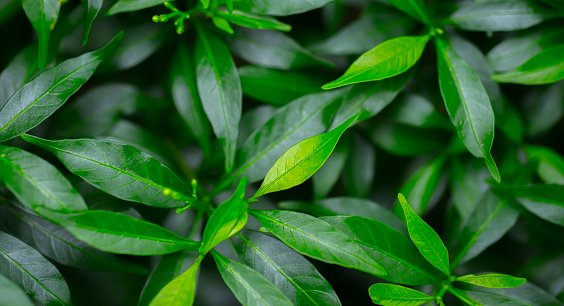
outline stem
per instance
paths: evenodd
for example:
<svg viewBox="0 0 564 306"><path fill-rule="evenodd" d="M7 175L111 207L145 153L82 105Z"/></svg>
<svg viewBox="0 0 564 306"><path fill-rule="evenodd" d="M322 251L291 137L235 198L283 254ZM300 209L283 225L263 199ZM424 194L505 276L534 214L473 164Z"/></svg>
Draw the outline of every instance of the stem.
<svg viewBox="0 0 564 306"><path fill-rule="evenodd" d="M472 306L476 305L476 304L469 300L455 289L456 288L450 287L446 289L460 300L467 304Z"/></svg>

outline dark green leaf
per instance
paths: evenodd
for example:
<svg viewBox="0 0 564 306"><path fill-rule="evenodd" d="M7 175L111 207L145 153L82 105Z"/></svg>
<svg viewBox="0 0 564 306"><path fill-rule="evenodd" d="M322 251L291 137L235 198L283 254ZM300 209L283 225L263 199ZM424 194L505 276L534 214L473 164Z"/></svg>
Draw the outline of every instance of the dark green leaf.
<svg viewBox="0 0 564 306"><path fill-rule="evenodd" d="M449 167L449 181L452 201L456 209L463 220L466 220L477 204L482 194L488 189L489 185L486 181L489 176L487 170L482 163L474 159L470 159L452 158Z"/></svg>
<svg viewBox="0 0 564 306"><path fill-rule="evenodd" d="M25 205L30 208L34 209L41 207L54 211L66 213L73 211L82 211L87 210L87 206L79 193L75 190L67 179L53 166L39 157L18 148L10 147L0 146L0 164L2 167L0 170L0 177L13 194Z"/></svg>
<svg viewBox="0 0 564 306"><path fill-rule="evenodd" d="M291 31L291 26L287 24L280 22L273 18L267 16L263 16L252 14L247 13L240 11L235 10L231 12L219 11L215 13L220 16L226 20L237 25L257 29L270 29L282 31Z"/></svg>
<svg viewBox="0 0 564 306"><path fill-rule="evenodd" d="M316 57L292 39L284 34L277 31L269 30L256 30L252 29L238 28L234 37L228 38L230 49L237 55L252 64L269 68L285 69L298 68L309 66L318 66L333 67L333 64Z"/></svg>
<svg viewBox="0 0 564 306"><path fill-rule="evenodd" d="M329 157L324 164L312 177L313 190L314 198L317 199L325 198L330 192L339 178L342 172L349 155L349 148L348 144L343 144L341 141L336 147L332 154Z"/></svg>
<svg viewBox="0 0 564 306"><path fill-rule="evenodd" d="M111 15L123 12L128 12L135 11L163 4L167 0L119 0L108 10L107 14Z"/></svg>
<svg viewBox="0 0 564 306"><path fill-rule="evenodd" d="M386 113L387 117L391 118L396 122L406 125L423 128L430 128L451 129L452 125L444 114L440 113L430 101L424 97L416 94L401 95L397 102L390 106Z"/></svg>
<svg viewBox="0 0 564 306"><path fill-rule="evenodd" d="M534 90L529 91L525 96L523 106L523 110L526 127L526 133L530 136L539 136L545 133L554 127L561 119L564 112L564 89L564 83L559 82L548 86L540 86Z"/></svg>
<svg viewBox="0 0 564 306"><path fill-rule="evenodd" d="M464 5L450 17L451 21L457 26L465 30L478 31L510 31L528 28L556 16L552 11L537 4L532 1L518 0L501 0L499 1L490 1L470 2Z"/></svg>
<svg viewBox="0 0 564 306"><path fill-rule="evenodd" d="M427 261L447 275L450 275L448 252L446 248L437 233L414 212L411 208L403 195L399 194L398 198L406 219L410 238L413 241L420 252Z"/></svg>
<svg viewBox="0 0 564 306"><path fill-rule="evenodd" d="M369 294L372 299L373 303L388 306L417 306L431 301L435 299L435 297L427 295L416 290L401 286L390 284L379 283L372 285L369 289Z"/></svg>
<svg viewBox="0 0 564 306"><path fill-rule="evenodd" d="M332 152L341 136L345 131L360 115L359 113L329 132L312 137L301 141L290 148L280 157L267 173L264 180L259 189L252 198L255 199L265 194L288 189L301 184L311 177L323 164Z"/></svg>
<svg viewBox="0 0 564 306"><path fill-rule="evenodd" d="M372 190L375 173L376 153L373 145L360 136L356 135L354 139L354 145L352 146L351 153L347 161L344 173L344 179L345 187L349 195L354 197L365 198L369 196Z"/></svg>
<svg viewBox="0 0 564 306"><path fill-rule="evenodd" d="M554 83L560 80L564 79L564 64L561 56L564 51L564 44L548 48L535 55L522 65L513 70L504 73L492 75L492 79L501 83L512 83L528 85L534 85Z"/></svg>
<svg viewBox="0 0 564 306"><path fill-rule="evenodd" d="M441 272L427 262L421 255L413 243L401 233L378 221L362 217L354 216L332 216L320 218L344 233L356 242L376 261L381 264L389 275L382 277L391 282L409 285L419 285L438 283L444 276Z"/></svg>
<svg viewBox="0 0 564 306"><path fill-rule="evenodd" d="M0 273L21 287L34 298L44 305L71 305L71 298L68 286L63 277L53 264L46 260L39 252L17 239L4 232L0 231Z"/></svg>
<svg viewBox="0 0 564 306"><path fill-rule="evenodd" d="M24 290L2 274L0 274L0 305L12 305L27 306L31 306L35 305L31 300Z"/></svg>
<svg viewBox="0 0 564 306"><path fill-rule="evenodd" d="M290 300L294 305L341 305L340 301L329 283L317 270L312 264L299 254L278 240L267 235L251 231L247 231L233 237L235 248L243 263L257 271L278 287Z"/></svg>
<svg viewBox="0 0 564 306"><path fill-rule="evenodd" d="M171 208L186 206L187 202L174 199L169 195L164 195L164 190L168 189L186 195L191 194L183 182L168 168L155 158L133 146L115 142L87 139L51 141L28 135L22 135L23 139L33 144L40 146L56 155L71 172L81 177L94 186L121 199L142 203L151 206Z"/></svg>
<svg viewBox="0 0 564 306"><path fill-rule="evenodd" d="M98 66L107 55L115 50L124 34L120 33L109 43L104 47L96 51L84 54L78 57L64 61L58 65L44 71L31 81L16 91L0 111L0 141L8 140L32 129L52 114L91 77Z"/></svg>
<svg viewBox="0 0 564 306"><path fill-rule="evenodd" d="M439 155L430 161L422 165L408 180L402 187L400 190L401 193L406 195L407 200L416 214L423 215L431 203L436 190L443 173L443 166L445 162L445 155Z"/></svg>
<svg viewBox="0 0 564 306"><path fill-rule="evenodd" d="M237 262L231 260L217 252L213 251L212 254L222 277L240 303L245 306L250 305L262 305L283 306L292 305L291 301L280 291L281 290L259 273L251 268Z"/></svg>
<svg viewBox="0 0 564 306"><path fill-rule="evenodd" d="M0 107L2 107L17 90L31 78L34 73L38 70L36 53L38 48L34 45L30 45L17 54L4 69L0 75Z"/></svg>
<svg viewBox="0 0 564 306"><path fill-rule="evenodd" d="M456 281L464 282L478 286L492 288L511 288L519 286L525 283L527 279L514 277L509 275L501 274L489 273L491 274L474 275L470 274L464 276L456 277Z"/></svg>
<svg viewBox="0 0 564 306"><path fill-rule="evenodd" d="M428 25L431 23L430 17L424 2L423 0L410 0L406 1L402 0L388 0L390 3L406 13L416 19Z"/></svg>
<svg viewBox="0 0 564 306"><path fill-rule="evenodd" d="M475 287L473 287L483 292L471 291L466 291L466 294L477 302L483 305L487 306L504 305L502 304L521 306L560 306L563 304L552 295L540 288L528 282L527 282L517 288L501 289L494 289Z"/></svg>
<svg viewBox="0 0 564 306"><path fill-rule="evenodd" d="M204 30L201 26L197 26L198 32L195 55L198 87L203 107L211 123L215 133L223 147L225 158L225 167L227 174L233 170L238 137L238 128L241 115L242 103L242 91L238 73L227 46L222 40L211 33Z"/></svg>
<svg viewBox="0 0 564 306"><path fill-rule="evenodd" d="M494 115L487 92L474 69L452 49L448 41L441 39L436 39L440 88L447 110L460 138L469 151L475 156L485 158L486 164L491 175L496 181L500 181L499 171L491 155L491 150L494 134Z"/></svg>
<svg viewBox="0 0 564 306"><path fill-rule="evenodd" d="M268 211L250 210L251 215L257 219L269 232L273 234L288 246L300 253L305 255L331 264L335 264L373 274L377 276L386 276L387 273L384 267L367 254L359 245L340 231L328 223L314 217L301 213L286 211Z"/></svg>
<svg viewBox="0 0 564 306"><path fill-rule="evenodd" d="M395 76L405 72L414 65L420 58L429 39L427 34L422 36L403 36L386 41L360 56L347 70L343 76L336 80L322 86L323 89L330 89L356 83L381 80Z"/></svg>
<svg viewBox="0 0 564 306"><path fill-rule="evenodd" d="M193 305L196 288L196 281L198 268L203 257L199 257L190 268L170 282L164 287L160 291L151 302L149 306L189 306Z"/></svg>
<svg viewBox="0 0 564 306"><path fill-rule="evenodd" d="M84 45L87 43L90 30L92 24L94 20L98 14L103 4L103 0L81 0L83 12L84 25L83 44Z"/></svg>
<svg viewBox="0 0 564 306"><path fill-rule="evenodd" d="M546 147L536 146L525 146L525 151L530 158L538 162L537 172L539 176L545 183L552 184L557 184L564 185L564 159L561 155L554 151Z"/></svg>
<svg viewBox="0 0 564 306"><path fill-rule="evenodd" d="M395 155L406 156L415 156L433 153L441 152L446 149L448 144L449 134L440 131L419 129L400 124L395 124L388 121L384 121L376 126L369 129L368 132L371 140L382 149Z"/></svg>
<svg viewBox="0 0 564 306"><path fill-rule="evenodd" d="M283 2L276 0L243 0L235 2L236 6L235 7L242 10L266 15L281 16L297 14L306 12L323 6L329 3L332 0L313 0L309 1L295 0L287 0Z"/></svg>
<svg viewBox="0 0 564 306"><path fill-rule="evenodd" d="M38 37L39 43L38 65L41 70L46 65L50 34L53 30L57 21L61 4L58 0L22 0L22 5L26 15L36 32Z"/></svg>

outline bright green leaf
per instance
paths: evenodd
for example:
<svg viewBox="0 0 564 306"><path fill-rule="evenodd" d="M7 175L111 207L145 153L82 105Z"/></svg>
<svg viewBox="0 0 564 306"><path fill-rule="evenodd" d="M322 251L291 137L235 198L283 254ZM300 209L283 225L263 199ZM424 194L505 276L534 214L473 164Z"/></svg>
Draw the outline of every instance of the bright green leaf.
<svg viewBox="0 0 564 306"><path fill-rule="evenodd" d="M514 277L509 275L501 274L489 273L491 274L474 275L470 274L464 276L456 277L456 281L464 282L478 286L492 288L511 288L519 286L526 282L526 279Z"/></svg>
<svg viewBox="0 0 564 306"><path fill-rule="evenodd" d="M216 12L217 15L234 24L250 28L259 29L270 29L282 31L291 31L291 26L287 24L280 22L273 18L267 16L263 16L251 14L236 10L231 12L219 11Z"/></svg>
<svg viewBox="0 0 564 306"><path fill-rule="evenodd" d="M504 83L512 83L528 85L536 85L553 83L558 81L564 79L564 63L562 60L562 54L564 51L564 44L548 48L537 54L520 66L513 70L498 74L492 75L492 79L497 82Z"/></svg>
<svg viewBox="0 0 564 306"><path fill-rule="evenodd" d="M160 290L160 291L151 302L149 306L189 306L193 305L196 288L196 281L198 268L203 257L199 257L190 268L173 280Z"/></svg>
<svg viewBox="0 0 564 306"><path fill-rule="evenodd" d="M373 303L386 306L417 306L431 301L435 299L435 297L427 295L419 291L398 285L379 283L372 285L369 289L369 294L372 299Z"/></svg>
<svg viewBox="0 0 564 306"><path fill-rule="evenodd" d="M418 169L416 171L400 189L400 193L405 194L408 202L416 214L423 215L431 203L437 189L443 173L443 168L445 161L445 155L439 155L430 161L424 164Z"/></svg>

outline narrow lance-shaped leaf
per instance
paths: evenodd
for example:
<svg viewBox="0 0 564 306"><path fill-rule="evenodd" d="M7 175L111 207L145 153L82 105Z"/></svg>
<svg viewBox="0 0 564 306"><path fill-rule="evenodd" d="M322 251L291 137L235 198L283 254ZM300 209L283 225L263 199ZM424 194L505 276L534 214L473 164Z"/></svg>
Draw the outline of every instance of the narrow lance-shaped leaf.
<svg viewBox="0 0 564 306"><path fill-rule="evenodd" d="M475 290L481 290L479 291L466 291L466 294L475 301L483 305L508 305L531 306L560 306L563 304L556 297L529 282L527 282L515 288L481 288L475 287Z"/></svg>
<svg viewBox="0 0 564 306"><path fill-rule="evenodd" d="M414 18L428 25L431 23L429 13L425 6L425 2L422 0L388 0L390 3Z"/></svg>
<svg viewBox="0 0 564 306"><path fill-rule="evenodd" d="M236 190L230 199L221 204L213 213L210 217L207 223L204 231L200 253L205 254L221 242L227 239L236 233L244 227L248 219L248 215L247 211L248 203L244 200L245 190L247 183L247 179L243 176Z"/></svg>
<svg viewBox="0 0 564 306"><path fill-rule="evenodd" d="M78 214L61 214L55 213L39 207L38 213L55 223L63 227L70 232L77 238L98 249L108 252L120 254L141 255L155 255L171 253L180 250L188 250L195 251L200 247L201 243L189 239L183 238L155 224L146 221L138 220L134 218L123 214L106 211L88 211Z"/></svg>
<svg viewBox="0 0 564 306"><path fill-rule="evenodd" d="M128 12L135 11L155 6L162 4L168 0L119 0L108 10L107 14L112 15L123 12Z"/></svg>
<svg viewBox="0 0 564 306"><path fill-rule="evenodd" d="M423 35L421 36L403 36L386 41L360 56L339 79L323 85L322 89L330 89L361 82L375 81L384 79L398 75L403 73L416 64L422 54L429 39L429 35Z"/></svg>
<svg viewBox="0 0 564 306"><path fill-rule="evenodd" d="M22 5L26 15L31 23L37 34L39 42L38 65L41 70L46 65L49 42L50 35L54 28L58 18L61 4L58 0L22 0Z"/></svg>
<svg viewBox="0 0 564 306"><path fill-rule="evenodd" d="M32 77L38 69L37 62L37 46L34 44L28 46L18 53L1 72L0 77L0 109L21 86L26 83L28 79Z"/></svg>
<svg viewBox="0 0 564 306"><path fill-rule="evenodd" d="M242 10L265 15L280 16L292 15L302 13L319 8L331 2L331 0L310 0L306 1L300 0L287 0L282 2L275 0L244 0L235 2L235 8ZM200 0L203 2L209 2L209 0Z"/></svg>
<svg viewBox="0 0 564 306"><path fill-rule="evenodd" d="M442 38L436 39L440 88L447 110L460 138L469 151L476 157L483 157L490 173L496 181L500 181L499 171L491 155L491 151L494 135L494 116L488 95L477 74L468 63L457 54L450 45L448 41Z"/></svg>
<svg viewBox="0 0 564 306"><path fill-rule="evenodd" d="M435 296L430 296L414 289L392 284L379 283L372 285L369 289L369 294L374 304L389 306L417 306L431 301L435 299Z"/></svg>
<svg viewBox="0 0 564 306"><path fill-rule="evenodd" d="M339 139L344 132L361 114L358 113L332 131L303 140L290 148L280 157L268 172L261 186L252 198L255 199L265 194L291 188L304 182L314 174L323 164L327 159L335 147Z"/></svg>
<svg viewBox="0 0 564 306"><path fill-rule="evenodd" d="M53 264L48 261L36 250L27 245L18 239L4 232L0 231L0 274L2 274L21 287L32 296L41 303L45 305L71 305L71 298L69 288L63 277Z"/></svg>
<svg viewBox="0 0 564 306"><path fill-rule="evenodd" d="M564 44L551 47L546 49L537 54L520 66L513 70L498 74L492 75L492 79L501 83L512 83L528 85L536 85L553 83L558 81L564 79L564 62L562 59L562 55L564 52Z"/></svg>
<svg viewBox="0 0 564 306"><path fill-rule="evenodd" d="M33 306L35 305L25 291L19 286L2 274L0 274L0 305L10 305L29 306Z"/></svg>
<svg viewBox="0 0 564 306"><path fill-rule="evenodd" d="M445 158L444 154L439 156L430 161L417 170L402 187L400 191L401 193L406 195L411 207L418 215L422 215L427 209L435 193L442 175Z"/></svg>
<svg viewBox="0 0 564 306"><path fill-rule="evenodd" d="M133 146L115 142L88 139L51 141L28 135L21 135L24 140L44 148L56 155L71 172L83 178L89 183L102 190L124 200L142 203L151 206L167 208L176 208L188 205L193 205L192 199L187 196L181 196L182 200L174 198L174 194L179 193L185 195L191 194L183 182L168 168L155 158ZM168 189L172 190L172 197L164 192Z"/></svg>
<svg viewBox="0 0 564 306"><path fill-rule="evenodd" d="M264 276L281 290L290 300L294 305L341 305L341 304L335 292L329 283L308 260L277 239L267 235L257 232L246 230L232 238L236 250L242 262Z"/></svg>
<svg viewBox="0 0 564 306"><path fill-rule="evenodd" d="M73 211L82 211L87 210L87 206L79 193L73 187L69 181L52 165L39 157L18 148L10 147L0 146L0 178L17 198L26 206L33 209L40 207L46 208L55 211L66 213Z"/></svg>
<svg viewBox="0 0 564 306"><path fill-rule="evenodd" d="M216 12L217 15L234 24L250 28L259 29L270 29L282 31L291 31L291 26L275 19L267 16L263 16L251 14L236 10L231 12L219 11Z"/></svg>
<svg viewBox="0 0 564 306"><path fill-rule="evenodd" d="M83 40L82 41L83 45L86 45L91 27L94 20L98 14L103 4L103 0L81 0L83 12L84 26Z"/></svg>
<svg viewBox="0 0 564 306"><path fill-rule="evenodd" d="M240 303L245 306L250 305L255 305L288 306L293 305L287 297L273 284L262 275L253 269L242 264L231 260L215 251L211 251L219 271L223 279Z"/></svg>
<svg viewBox="0 0 564 306"><path fill-rule="evenodd" d="M270 211L250 210L249 213L254 217L270 232L287 245L300 253L325 262L355 269L378 276L385 276L388 274L384 267L371 257L355 242L343 233L325 221L316 218L309 215L290 211L282 211L276 210Z"/></svg>
<svg viewBox="0 0 564 306"><path fill-rule="evenodd" d="M44 71L31 81L20 88L10 99L0 111L0 141L6 141L32 129L52 114L89 79L105 57L114 50L121 40L123 31L103 48L93 52L87 53L75 58L67 60L51 68Z"/></svg>
<svg viewBox="0 0 564 306"><path fill-rule="evenodd" d="M470 274L464 276L456 277L455 281L463 282L478 286L490 288L511 288L519 286L525 283L526 279L503 274L489 273L491 274L474 275Z"/></svg>
<svg viewBox="0 0 564 306"><path fill-rule="evenodd" d="M149 306L189 306L193 305L196 288L197 277L197 273L200 263L203 258L201 255L191 267L164 287L160 291L151 302Z"/></svg>
<svg viewBox="0 0 564 306"><path fill-rule="evenodd" d="M427 260L427 261L447 275L450 275L448 252L442 241L436 232L412 210L410 206L403 195L399 193L398 198L406 219L408 228L409 236L421 253Z"/></svg>
<svg viewBox="0 0 564 306"><path fill-rule="evenodd" d="M564 159L561 155L554 151L546 147L536 146L528 146L523 149L532 160L538 161L538 165L537 172L540 178L545 182L551 184L557 184L564 185Z"/></svg>
<svg viewBox="0 0 564 306"><path fill-rule="evenodd" d="M242 91L239 77L228 47L222 40L208 31L205 31L202 26L196 23L198 35L196 43L196 49L195 56L198 88L204 109L211 123L215 133L223 147L225 158L225 168L227 173L230 173L233 169L239 129L239 123L241 115L242 105Z"/></svg>

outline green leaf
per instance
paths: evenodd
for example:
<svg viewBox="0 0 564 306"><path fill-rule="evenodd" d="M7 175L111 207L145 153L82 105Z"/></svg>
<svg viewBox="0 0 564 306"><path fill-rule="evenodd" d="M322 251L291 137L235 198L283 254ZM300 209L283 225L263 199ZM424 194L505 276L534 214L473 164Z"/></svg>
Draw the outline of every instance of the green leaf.
<svg viewBox="0 0 564 306"><path fill-rule="evenodd" d="M234 34L234 31L229 23L226 19L220 17L214 16L212 16L212 21L215 26L220 29L230 34Z"/></svg>
<svg viewBox="0 0 564 306"><path fill-rule="evenodd" d="M198 91L194 63L194 55L192 49L187 47L185 43L179 43L178 49L171 61L171 74L172 86L171 84L172 97L177 110L190 132L196 139L205 156L210 155L210 130L208 121L202 105Z"/></svg>
<svg viewBox="0 0 564 306"><path fill-rule="evenodd" d="M275 69L253 66L245 66L237 69L241 80L243 94L252 98L278 107L286 105L292 101L306 95L313 93L320 92L323 82L321 78L314 74L308 74L297 71L287 71ZM276 91L275 95L271 94Z"/></svg>
<svg viewBox="0 0 564 306"><path fill-rule="evenodd" d="M344 186L350 196L361 198L367 198L372 190L375 173L376 154L374 146L359 135L355 135L351 153L347 161L344 173Z"/></svg>
<svg viewBox="0 0 564 306"><path fill-rule="evenodd" d="M467 218L474 209L483 193L488 189L489 185L486 181L489 176L487 170L480 161L473 159L452 158L450 162L448 175L451 195L453 204L456 210L463 220L466 220Z"/></svg>
<svg viewBox="0 0 564 306"><path fill-rule="evenodd" d="M231 260L215 251L211 251L222 278L234 294L238 301L243 305L264 305L280 306L293 305L287 297L277 287L258 272L247 266Z"/></svg>
<svg viewBox="0 0 564 306"><path fill-rule="evenodd" d="M35 44L28 46L16 55L4 69L0 75L0 109L6 103L13 94L35 74L38 69L37 62L37 48Z"/></svg>
<svg viewBox="0 0 564 306"><path fill-rule="evenodd" d="M198 36L196 43L195 57L196 61L197 83L203 107L212 125L213 129L223 148L225 156L225 168L227 173L230 173L233 169L239 131L238 128L241 115L242 103L242 92L239 77L234 63L227 45L220 39L197 24Z"/></svg>
<svg viewBox="0 0 564 306"><path fill-rule="evenodd" d="M431 301L435 299L435 297L427 295L419 291L398 285L380 283L369 286L369 294L372 299L373 303L388 306L417 306Z"/></svg>
<svg viewBox="0 0 564 306"><path fill-rule="evenodd" d="M536 286L527 281L526 283L516 288L501 289L497 288L494 289L477 287L472 288L483 292L471 291L464 292L471 298L482 305L489 306L500 305L507 304L505 305L530 306L559 306L563 304L551 294Z"/></svg>
<svg viewBox="0 0 564 306"><path fill-rule="evenodd" d="M401 233L376 220L366 218L357 216L331 216L319 218L327 222L348 236L356 242L376 261L381 264L389 275L382 277L391 282L409 285L418 285L433 284L438 282L445 277L443 274L430 264L421 256L413 243Z"/></svg>
<svg viewBox="0 0 564 306"><path fill-rule="evenodd" d="M430 17L424 2L423 0L410 0L406 1L400 0L388 0L391 4L409 15L414 18L422 22L427 25L430 25L431 23Z"/></svg>
<svg viewBox="0 0 564 306"><path fill-rule="evenodd" d="M17 237L27 244L46 256L61 264L81 269L96 271L110 270L138 274L147 274L149 270L121 259L117 256L99 251L72 236L69 232L58 226L42 218L35 216L17 208L6 205L0 207L0 221L5 229L11 234Z"/></svg>
<svg viewBox="0 0 564 306"><path fill-rule="evenodd" d="M398 198L406 219L410 238L415 244L425 259L434 266L447 275L450 275L448 252L446 248L437 233L412 210L405 198L402 194L398 194Z"/></svg>
<svg viewBox="0 0 564 306"><path fill-rule="evenodd" d="M241 10L260 14L276 16L283 16L303 13L327 5L331 0L312 0L308 1L296 0L287 0L283 2L276 0L244 0L235 2L235 7Z"/></svg>
<svg viewBox="0 0 564 306"><path fill-rule="evenodd" d="M41 303L45 305L71 305L71 298L68 286L63 277L53 264L48 261L37 251L19 240L4 232L0 231L0 274L2 274L22 288Z"/></svg>
<svg viewBox="0 0 564 306"><path fill-rule="evenodd" d="M10 191L26 206L35 210L39 206L54 211L65 213L73 211L82 211L87 210L87 206L80 195L69 182L56 168L46 161L37 156L20 149L12 147L0 146L0 165L2 165L2 169L0 169L0 177L4 182Z"/></svg>
<svg viewBox="0 0 564 306"><path fill-rule="evenodd" d="M226 0L226 6L229 13L229 14L233 14L233 0Z"/></svg>
<svg viewBox="0 0 564 306"><path fill-rule="evenodd" d="M540 184L524 186L504 184L498 184L493 186L498 188L516 197L518 202L529 211L543 219L559 225L564 225L564 185L548 184Z"/></svg>
<svg viewBox="0 0 564 306"><path fill-rule="evenodd" d="M98 14L103 4L103 0L81 0L82 5L83 13L84 24L83 45L86 45L91 27L92 23Z"/></svg>
<svg viewBox="0 0 564 306"><path fill-rule="evenodd" d="M389 121L381 121L375 126L371 126L367 131L372 141L381 148L386 151L395 155L404 156L417 156L421 155L441 152L447 149L448 142L450 134L439 130L424 130L401 124L395 124Z"/></svg>
<svg viewBox="0 0 564 306"><path fill-rule="evenodd" d="M191 194L183 182L168 168L155 158L133 146L115 142L87 139L50 141L29 135L21 135L24 140L50 151L74 174L81 177L94 186L114 196L124 200L142 203L146 205L164 208L175 208L194 204L174 199L169 195L165 195L164 189L168 189L186 195Z"/></svg>
<svg viewBox="0 0 564 306"><path fill-rule="evenodd" d="M491 151L494 135L494 116L488 95L477 74L471 66L453 50L448 41L439 38L436 39L440 88L447 110L460 138L469 151L475 156L485 158L486 164L491 175L496 181L500 181L499 171L491 155Z"/></svg>
<svg viewBox="0 0 564 306"><path fill-rule="evenodd" d="M514 277L509 275L501 274L489 273L491 274L474 275L470 274L464 276L456 277L455 281L465 282L471 284L478 286L490 288L511 288L519 286L525 283L527 279Z"/></svg>
<svg viewBox="0 0 564 306"><path fill-rule="evenodd" d="M342 101L345 91L333 91L308 95L293 101L273 114L271 119L251 133L237 153L236 170L232 176L235 177L245 175L250 183L263 179L267 172L280 156L293 145L309 137L315 136L326 131L330 124L328 118L338 104Z"/></svg>
<svg viewBox="0 0 564 306"><path fill-rule="evenodd" d="M248 218L247 207L248 209L248 203L244 201L245 189L247 184L247 180L244 176L239 183L237 188L233 195L230 198L215 209L208 221L203 234L202 245L200 249L200 254L206 254L219 243L227 239L241 230L247 222Z"/></svg>
<svg viewBox="0 0 564 306"><path fill-rule="evenodd" d="M200 0L200 2L201 2L204 9L207 9L209 7L211 0Z"/></svg>
<svg viewBox="0 0 564 306"><path fill-rule="evenodd" d="M194 298L196 290L197 276L197 272L201 261L204 257L199 257L189 269L173 280L160 290L160 291L151 302L149 306L160 306L158 305L167 306L189 306L193 305Z"/></svg>
<svg viewBox="0 0 564 306"><path fill-rule="evenodd" d="M564 159L561 155L554 151L549 148L540 146L528 146L524 148L529 158L538 162L537 172L539 176L545 183L552 184L557 184L564 185Z"/></svg>
<svg viewBox="0 0 564 306"><path fill-rule="evenodd" d="M452 125L445 115L437 110L435 106L426 98L417 94L409 94L401 95L395 103L388 108L385 114L396 122L410 126L422 128L438 128L448 130L452 129Z"/></svg>
<svg viewBox="0 0 564 306"><path fill-rule="evenodd" d="M511 31L529 28L546 20L556 17L553 11L536 4L532 1L516 0L502 0L500 1L490 1L470 2L463 6L450 16L450 20L457 26L465 30L476 31Z"/></svg>
<svg viewBox="0 0 564 306"><path fill-rule="evenodd" d="M564 85L561 81L548 86L540 86L536 87L532 90L528 91L524 98L522 112L523 110L526 127L526 132L528 136L537 137L545 133L556 126L561 119L564 112L564 103L561 102L564 100Z"/></svg>
<svg viewBox="0 0 564 306"><path fill-rule="evenodd" d="M321 261L346 267L355 269L378 276L384 277L388 274L384 267L367 254L358 244L341 232L327 222L305 214L295 212L274 210L270 211L250 210L249 213L259 221L265 228L288 246L302 254Z"/></svg>
<svg viewBox="0 0 564 306"><path fill-rule="evenodd" d="M113 15L118 13L135 11L155 6L163 4L167 0L119 0L108 10L107 15Z"/></svg>
<svg viewBox="0 0 564 306"><path fill-rule="evenodd" d="M269 29L283 31L291 31L291 26L275 19L267 16L263 16L251 14L236 10L231 12L226 12L221 10L216 12L217 15L232 23L237 25L255 29Z"/></svg>
<svg viewBox="0 0 564 306"><path fill-rule="evenodd" d="M290 300L294 305L341 305L340 301L335 292L329 283L317 270L311 263L299 254L278 240L267 235L257 232L246 230L243 232L233 237L235 248L242 262L246 265L260 273L279 288Z"/></svg>
<svg viewBox="0 0 564 306"><path fill-rule="evenodd" d="M429 39L429 35L421 36L403 36L386 41L360 56L347 70L343 76L336 80L322 86L323 89L330 89L361 82L375 81L384 79L398 75L405 72L410 68L415 65L421 56Z"/></svg>
<svg viewBox="0 0 564 306"><path fill-rule="evenodd" d="M0 142L11 139L22 133L29 131L55 112L73 94L90 78L98 66L107 55L112 52L120 41L124 34L120 33L109 43L104 47L96 51L84 54L78 57L67 60L51 68L44 71L31 81L23 86L17 91L12 96L0 111Z"/></svg>
<svg viewBox="0 0 564 306"><path fill-rule="evenodd" d="M517 34L503 41L491 49L487 55L488 60L496 71L505 71L517 68L529 59L543 50L556 45L564 43L564 28L554 25L543 25L531 29L518 32Z"/></svg>
<svg viewBox="0 0 564 306"><path fill-rule="evenodd" d="M333 64L315 56L309 51L300 45L290 37L280 32L272 30L259 30L243 28L237 28L236 35L227 38L231 51L248 62L255 65L270 68L285 69L283 70L312 66L321 66L333 68Z"/></svg>
<svg viewBox="0 0 564 306"><path fill-rule="evenodd" d="M58 18L61 4L58 0L22 0L22 6L27 17L31 23L37 34L39 42L38 66L41 70L46 65L49 42L50 35L54 28Z"/></svg>
<svg viewBox="0 0 564 306"><path fill-rule="evenodd" d="M498 74L492 75L492 79L497 82L504 83L512 83L528 85L536 85L553 83L558 81L564 79L564 63L562 62L561 55L564 50L564 44L548 48L535 55L522 65L513 70Z"/></svg>
<svg viewBox="0 0 564 306"><path fill-rule="evenodd" d="M314 199L321 199L326 197L337 182L342 173L349 155L349 145L342 142L336 146L334 151L329 157L324 164L312 177L313 191Z"/></svg>
<svg viewBox="0 0 564 306"><path fill-rule="evenodd" d="M490 190L486 190L477 200L473 210L468 216L465 221L456 241L456 246L452 252L453 256L451 267L455 267L460 263L466 262L478 255L488 247L497 241L511 229L515 224L519 216L519 212L509 204L509 200L499 196Z"/></svg>
<svg viewBox="0 0 564 306"><path fill-rule="evenodd" d="M440 155L424 164L411 175L407 182L406 181L400 190L400 193L405 194L408 202L416 214L423 215L431 203L439 184L439 182L443 174L443 168L445 161L445 155Z"/></svg>
<svg viewBox="0 0 564 306"><path fill-rule="evenodd" d="M100 250L108 252L120 254L141 255L155 255L171 253L180 250L196 251L200 247L201 243L189 239L183 238L155 224L146 221L138 220L134 218L123 214L104 211L88 211L78 214L68 214L64 215L55 213L39 207L38 213L55 223L63 227L71 233L77 238Z"/></svg>
<svg viewBox="0 0 564 306"><path fill-rule="evenodd" d="M301 141L290 148L279 158L266 175L264 180L259 189L252 198L255 199L265 194L288 189L301 184L311 177L323 164L332 152L344 131L361 115L358 113L340 126L329 132L312 137Z"/></svg>
<svg viewBox="0 0 564 306"><path fill-rule="evenodd" d="M10 305L31 306L35 305L30 298L23 289L12 281L2 274L0 274L0 305Z"/></svg>

